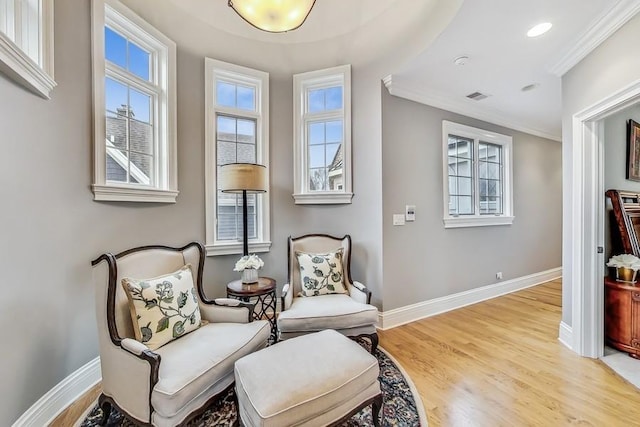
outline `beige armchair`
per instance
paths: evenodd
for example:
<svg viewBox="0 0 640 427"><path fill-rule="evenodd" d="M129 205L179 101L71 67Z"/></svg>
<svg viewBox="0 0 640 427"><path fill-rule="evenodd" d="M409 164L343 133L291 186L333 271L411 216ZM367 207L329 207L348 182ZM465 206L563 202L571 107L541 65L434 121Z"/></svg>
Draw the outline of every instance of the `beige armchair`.
<svg viewBox="0 0 640 427"><path fill-rule="evenodd" d="M253 305L225 298L210 300L203 294L202 279L205 255L203 245L195 242L180 248L149 246L131 249L115 255L107 253L93 261L96 298L96 308L102 376L102 392L99 403L104 413L101 425L106 424L112 405L137 424L160 426L183 425L203 410L234 383L234 364L239 358L265 347L270 334L270 327L267 321L252 321ZM144 344L134 339L134 332L127 297L120 283L123 277L142 279L161 276L176 271L188 263L192 265L198 303L203 323L199 328L152 351Z"/></svg>
<svg viewBox="0 0 640 427"><path fill-rule="evenodd" d="M280 340L328 329L333 329L349 337L367 337L371 342L371 352L374 353L378 344L376 325L378 318L378 309L370 304L371 294L363 284L352 280L350 270L351 248L351 238L348 234L341 238L320 234L312 234L288 239L288 283L284 285L282 296L282 310L277 321ZM302 291L299 266L296 251L311 253L325 253L334 251L339 248L343 248L343 276L348 294L333 294L308 297L299 296Z"/></svg>

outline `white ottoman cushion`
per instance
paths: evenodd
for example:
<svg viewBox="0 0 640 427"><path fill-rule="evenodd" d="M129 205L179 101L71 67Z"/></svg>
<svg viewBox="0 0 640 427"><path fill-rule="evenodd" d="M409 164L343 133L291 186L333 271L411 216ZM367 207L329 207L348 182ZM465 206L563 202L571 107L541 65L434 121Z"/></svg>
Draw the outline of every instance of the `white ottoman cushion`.
<svg viewBox="0 0 640 427"><path fill-rule="evenodd" d="M246 356L235 362L235 374L240 416L245 426L259 426L326 425L341 418L360 405L380 393L378 378L379 370L378 360L356 343L333 330L332 329L291 339Z"/></svg>

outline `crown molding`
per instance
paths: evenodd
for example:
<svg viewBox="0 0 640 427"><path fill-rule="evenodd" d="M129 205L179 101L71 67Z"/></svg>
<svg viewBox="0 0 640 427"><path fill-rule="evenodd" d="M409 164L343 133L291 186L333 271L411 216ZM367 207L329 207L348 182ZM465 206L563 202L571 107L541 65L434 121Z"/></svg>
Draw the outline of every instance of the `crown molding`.
<svg viewBox="0 0 640 427"><path fill-rule="evenodd" d="M532 127L515 119L507 117L504 113L494 109L468 104L477 101L458 100L444 94L438 93L434 91L417 91L406 86L393 82L393 76L389 75L382 80L391 95L403 98L420 103L488 122L494 124L502 126L536 136L560 142L561 140L561 135Z"/></svg>
<svg viewBox="0 0 640 427"><path fill-rule="evenodd" d="M570 44L571 47L566 51L558 62L548 68L548 71L560 77L562 76L577 64L640 11L640 1L636 0L620 0L619 2L590 25L588 30L583 33L575 42Z"/></svg>

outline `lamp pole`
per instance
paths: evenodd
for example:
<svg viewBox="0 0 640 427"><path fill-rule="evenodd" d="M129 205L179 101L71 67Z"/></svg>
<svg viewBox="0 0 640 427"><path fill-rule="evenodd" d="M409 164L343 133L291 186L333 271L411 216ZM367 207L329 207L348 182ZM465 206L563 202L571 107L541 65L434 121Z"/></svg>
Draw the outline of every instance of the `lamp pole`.
<svg viewBox="0 0 640 427"><path fill-rule="evenodd" d="M247 198L247 190L243 190L243 255L246 256L249 254L248 247L248 220L247 215L248 217Z"/></svg>

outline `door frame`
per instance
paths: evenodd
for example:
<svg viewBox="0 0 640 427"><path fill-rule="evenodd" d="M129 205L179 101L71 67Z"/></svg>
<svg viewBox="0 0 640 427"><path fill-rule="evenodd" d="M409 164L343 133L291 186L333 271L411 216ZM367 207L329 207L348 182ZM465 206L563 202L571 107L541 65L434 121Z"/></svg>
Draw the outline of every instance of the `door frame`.
<svg viewBox="0 0 640 427"><path fill-rule="evenodd" d="M598 247L604 247L605 190L604 185L604 126L601 120L630 106L640 102L640 80L624 88L574 115L572 119L573 142L572 151L572 208L571 224L563 224L572 230L571 252L572 326L572 349L582 356L597 358L604 356L604 292L603 283L605 259L603 253L598 253Z"/></svg>

